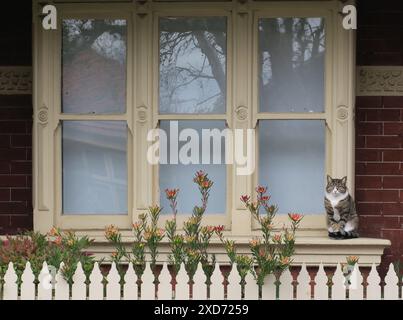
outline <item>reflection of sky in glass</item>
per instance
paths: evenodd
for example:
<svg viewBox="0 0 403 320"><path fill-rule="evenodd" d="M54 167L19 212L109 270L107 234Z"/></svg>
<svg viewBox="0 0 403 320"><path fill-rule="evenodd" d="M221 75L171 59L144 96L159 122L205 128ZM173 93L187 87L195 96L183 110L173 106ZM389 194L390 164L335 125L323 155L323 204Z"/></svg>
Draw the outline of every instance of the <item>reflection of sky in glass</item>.
<svg viewBox="0 0 403 320"><path fill-rule="evenodd" d="M91 19L87 20L67 19L63 22L63 50L62 63L63 69L62 85L63 113L70 113L84 114L93 113L98 114L117 113L124 113L126 105L126 20L103 20Z"/></svg>
<svg viewBox="0 0 403 320"><path fill-rule="evenodd" d="M259 20L260 74L260 112L324 112L324 65L325 37L324 18L264 18Z"/></svg>
<svg viewBox="0 0 403 320"><path fill-rule="evenodd" d="M119 121L63 121L62 141L63 149L62 153L63 173L63 214L127 214L127 127L125 122Z"/></svg>
<svg viewBox="0 0 403 320"><path fill-rule="evenodd" d="M191 164L185 165L180 163L178 164L160 164L159 170L160 203L163 208L163 213L172 213L165 196L164 189L180 188L178 199L178 213L190 214L195 205L200 205L200 194L197 186L193 181L193 177L196 171L201 170L205 171L214 183L210 195L209 202L206 213L225 213L226 207L226 178L225 149L224 138L221 139L221 164ZM204 120L197 121L195 120L178 121L179 134L182 129L191 128L196 130L201 138L202 136L202 129L217 129L221 131L226 128L225 121L217 120L208 121ZM170 138L170 121L161 121L160 128L166 132L168 137L168 145ZM199 147L199 163L202 163L202 143L200 140ZM210 144L211 156L213 160L214 149L212 139ZM187 142L179 142L179 151L184 144ZM168 163L169 163L170 146L167 151L168 155Z"/></svg>
<svg viewBox="0 0 403 320"><path fill-rule="evenodd" d="M279 206L279 213L297 212L303 214L322 214L324 210L323 203L324 181L325 149L325 126L324 121L318 120L267 120L259 122L259 184L268 186L268 191L271 196L271 203Z"/></svg>
<svg viewBox="0 0 403 320"><path fill-rule="evenodd" d="M160 18L160 113L225 113L226 88L226 17L205 17L203 18Z"/></svg>

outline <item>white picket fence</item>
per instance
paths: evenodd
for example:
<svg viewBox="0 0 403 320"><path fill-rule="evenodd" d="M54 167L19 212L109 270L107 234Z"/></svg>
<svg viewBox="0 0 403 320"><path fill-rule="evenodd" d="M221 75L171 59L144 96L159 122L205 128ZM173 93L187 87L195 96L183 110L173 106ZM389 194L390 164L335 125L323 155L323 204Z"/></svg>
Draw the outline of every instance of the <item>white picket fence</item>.
<svg viewBox="0 0 403 320"><path fill-rule="evenodd" d="M226 290L224 284L224 277L217 264L211 279L211 283L208 290L206 283L206 277L200 264L194 276L192 288L189 284L189 278L183 265L176 277L176 284L172 287L172 279L168 267L164 264L158 278L159 282L158 287L154 284L154 276L148 263L141 278L142 284L138 280L131 263L124 277L124 285L121 285L121 278L114 263L105 279L97 262L87 282L82 267L79 263L73 279L74 284L70 287L59 270L53 280L48 267L44 262L37 284L29 262L28 262L21 278L22 282L19 289L17 283L17 277L12 263L9 264L8 269L4 277L0 298L4 300L86 300L172 300L206 300L236 300L240 299L251 300L259 299L259 288L250 272L246 277L244 287L244 297L242 297L242 288L236 266L232 268L228 276ZM340 264L336 269L331 280L332 286L328 286L329 280L321 264L314 280L315 285L311 287L311 279L305 265L303 264L295 282L288 269L276 280L275 275L269 275L261 289L261 299L266 300L307 300L311 299L322 300L342 300L346 299L355 300L364 300L364 292L363 277L356 264L351 279L351 285L345 286L345 279ZM382 295L380 284L381 280L374 264L366 280L366 300L380 300ZM391 263L385 279L383 299L388 300L399 300L398 278Z"/></svg>

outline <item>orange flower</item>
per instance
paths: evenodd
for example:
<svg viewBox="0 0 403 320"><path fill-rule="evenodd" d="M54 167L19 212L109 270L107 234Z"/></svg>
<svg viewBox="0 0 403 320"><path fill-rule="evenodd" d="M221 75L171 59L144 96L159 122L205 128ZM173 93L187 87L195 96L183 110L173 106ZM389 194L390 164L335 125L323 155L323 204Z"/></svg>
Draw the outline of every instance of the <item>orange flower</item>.
<svg viewBox="0 0 403 320"><path fill-rule="evenodd" d="M225 228L224 225L218 225L220 226L215 226L214 229L216 232L222 232L224 229Z"/></svg>
<svg viewBox="0 0 403 320"><path fill-rule="evenodd" d="M60 231L55 227L53 227L49 232L48 234L51 236L58 236L60 235Z"/></svg>
<svg viewBox="0 0 403 320"><path fill-rule="evenodd" d="M165 189L165 191L167 199L171 200L172 199L176 198L177 195L179 191L179 189Z"/></svg>
<svg viewBox="0 0 403 320"><path fill-rule="evenodd" d="M262 194L266 193L267 189L267 187L259 186L257 187L255 188L257 189L255 189L257 193Z"/></svg>
<svg viewBox="0 0 403 320"><path fill-rule="evenodd" d="M61 236L57 236L53 242L55 243L53 244L60 245L61 245L62 241L62 237Z"/></svg>
<svg viewBox="0 0 403 320"><path fill-rule="evenodd" d="M109 240L113 238L119 234L119 231L117 227L113 225L110 225L106 227L105 232L105 237Z"/></svg>
<svg viewBox="0 0 403 320"><path fill-rule="evenodd" d="M118 252L114 252L110 255L114 258L116 258L118 256Z"/></svg>
<svg viewBox="0 0 403 320"><path fill-rule="evenodd" d="M347 263L350 265L354 265L359 261L359 257L357 256L348 256L347 258L346 256Z"/></svg>
<svg viewBox="0 0 403 320"><path fill-rule="evenodd" d="M289 213L288 215L293 222L297 223L301 221L303 217L303 215L296 213Z"/></svg>
<svg viewBox="0 0 403 320"><path fill-rule="evenodd" d="M251 247L256 247L260 245L260 241L257 239L251 239L249 243Z"/></svg>
<svg viewBox="0 0 403 320"><path fill-rule="evenodd" d="M134 230L136 230L140 228L141 224L138 222L132 224Z"/></svg>
<svg viewBox="0 0 403 320"><path fill-rule="evenodd" d="M275 234L273 237L273 241L279 243L281 242L281 238L282 238L281 234Z"/></svg>
<svg viewBox="0 0 403 320"><path fill-rule="evenodd" d="M246 195L242 195L240 198L241 201L245 203L248 203L250 199L250 196Z"/></svg>
<svg viewBox="0 0 403 320"><path fill-rule="evenodd" d="M285 266L289 264L290 262L290 258L289 257L285 257L281 259L281 264Z"/></svg>

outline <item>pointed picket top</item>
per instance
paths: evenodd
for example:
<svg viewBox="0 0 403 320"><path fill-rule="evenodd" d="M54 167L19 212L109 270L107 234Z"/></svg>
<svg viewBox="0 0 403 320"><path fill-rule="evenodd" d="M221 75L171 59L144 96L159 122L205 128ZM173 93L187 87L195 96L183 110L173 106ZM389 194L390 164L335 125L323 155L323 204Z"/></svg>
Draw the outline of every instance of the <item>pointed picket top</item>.
<svg viewBox="0 0 403 320"><path fill-rule="evenodd" d="M232 266L232 267L231 271L228 277L227 294L227 299L230 300L240 300L242 296L242 288L240 282L241 282L241 278L238 271L236 262Z"/></svg>
<svg viewBox="0 0 403 320"><path fill-rule="evenodd" d="M292 275L289 269L288 267L287 269L283 271L280 277L279 295L279 299L282 300L293 300L294 298L293 275L292 277Z"/></svg>
<svg viewBox="0 0 403 320"><path fill-rule="evenodd" d="M376 268L375 264L373 262L371 269L371 270L367 278L367 290L366 299L369 300L380 300L381 298L381 288L380 284L381 280Z"/></svg>
<svg viewBox="0 0 403 320"><path fill-rule="evenodd" d="M22 282L21 287L21 300L34 300L35 298L35 283L34 285L35 278L34 274L33 274L30 262L27 262L23 273L21 279Z"/></svg>
<svg viewBox="0 0 403 320"><path fill-rule="evenodd" d="M65 279L62 272L64 265L64 263L62 262L56 275L55 280L56 281L55 288L55 300L69 300L69 285Z"/></svg>
<svg viewBox="0 0 403 320"><path fill-rule="evenodd" d="M213 273L211 277L210 294L210 300L223 300L224 298L224 293L223 276L222 274L218 263L216 263L214 269Z"/></svg>
<svg viewBox="0 0 403 320"><path fill-rule="evenodd" d="M303 263L297 279L298 284L297 289L297 300L310 300L311 298L311 284L310 286L311 279L306 267L305 263Z"/></svg>
<svg viewBox="0 0 403 320"><path fill-rule="evenodd" d="M172 288L172 283L171 285L172 278L166 262L164 262L159 278L158 290L157 292L159 301L160 300L171 300L173 295Z"/></svg>
<svg viewBox="0 0 403 320"><path fill-rule="evenodd" d="M197 268L197 269L193 277L193 287L192 294L193 292L192 299L195 300L206 300L207 298L207 293L206 276L203 270L201 263L199 261Z"/></svg>
<svg viewBox="0 0 403 320"><path fill-rule="evenodd" d="M314 299L317 300L328 300L329 298L329 288L327 282L328 284L328 278L324 269L324 267L322 263L320 263L318 271L315 278Z"/></svg>
<svg viewBox="0 0 403 320"><path fill-rule="evenodd" d="M86 278L85 274L83 270L81 262L78 262L77 267L73 276L72 295L72 300L85 300L86 298L86 283L85 285Z"/></svg>
<svg viewBox="0 0 403 320"><path fill-rule="evenodd" d="M346 291L345 282L346 280L341 268L341 264L337 264L337 267L332 279L333 284L331 290L331 299L334 300L345 300L346 298Z"/></svg>
<svg viewBox="0 0 403 320"><path fill-rule="evenodd" d="M184 263L181 263L180 268L176 276L175 297L176 300L188 300L189 298L189 286L188 281L189 283L189 277L185 269L185 267Z"/></svg>
<svg viewBox="0 0 403 320"><path fill-rule="evenodd" d="M390 263L388 272L387 273L385 277L384 296L384 300L398 300L399 298L399 290L398 283L399 281L392 263Z"/></svg>
<svg viewBox="0 0 403 320"><path fill-rule="evenodd" d="M155 300L155 286L154 282L155 278L150 266L150 262L147 262L146 265L144 272L142 276L141 293L141 300Z"/></svg>
<svg viewBox="0 0 403 320"><path fill-rule="evenodd" d="M267 275L264 281L264 283L262 287L262 300L276 300L276 278L274 274L270 274L268 275Z"/></svg>
<svg viewBox="0 0 403 320"><path fill-rule="evenodd" d="M53 280L47 264L46 261L44 262L38 278L39 282L38 287L38 300L51 300L52 298L52 286L53 288L52 280Z"/></svg>
<svg viewBox="0 0 403 320"><path fill-rule="evenodd" d="M89 300L103 300L104 294L103 292L104 290L103 280L104 278L100 270L100 268L98 262L95 262L93 269L89 278L90 282L89 287Z"/></svg>
<svg viewBox="0 0 403 320"><path fill-rule="evenodd" d="M18 278L15 271L14 266L12 262L9 262L7 270L4 276L4 280L5 282L3 288L3 300L17 300L18 298L18 287L16 281L17 283Z"/></svg>
<svg viewBox="0 0 403 320"><path fill-rule="evenodd" d="M120 282L121 278L116 266L116 262L112 262L111 268L107 276L106 297L107 300L120 300L121 296L121 287Z"/></svg>
<svg viewBox="0 0 403 320"><path fill-rule="evenodd" d="M247 300L258 300L259 298L259 288L257 284L256 280L253 276L251 272L250 272L246 275L245 280L246 283L244 288L245 294L244 299Z"/></svg>
<svg viewBox="0 0 403 320"><path fill-rule="evenodd" d="M358 263L356 263L353 270L350 278L349 293L349 300L363 300L364 296L363 278L361 273L359 269Z"/></svg>
<svg viewBox="0 0 403 320"><path fill-rule="evenodd" d="M124 285L124 299L127 300L137 300L138 298L138 290L137 279L138 279L133 266L132 262L130 262L126 273L124 279L125 284Z"/></svg>

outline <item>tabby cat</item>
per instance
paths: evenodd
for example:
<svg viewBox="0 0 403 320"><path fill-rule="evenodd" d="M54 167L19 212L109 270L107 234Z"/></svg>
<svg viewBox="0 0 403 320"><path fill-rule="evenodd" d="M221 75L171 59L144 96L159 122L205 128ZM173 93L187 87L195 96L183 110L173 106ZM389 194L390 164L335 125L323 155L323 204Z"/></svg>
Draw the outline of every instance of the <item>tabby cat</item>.
<svg viewBox="0 0 403 320"><path fill-rule="evenodd" d="M342 239L356 238L359 236L358 231L358 223L359 221L353 198L350 195L346 186L347 178L346 176L341 179L334 179L327 174L327 183L325 195L325 206L327 214L327 221L329 238Z"/></svg>

